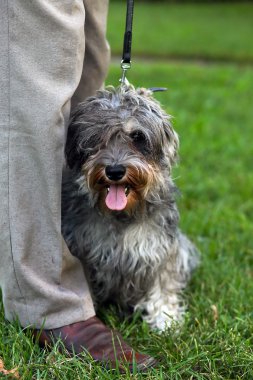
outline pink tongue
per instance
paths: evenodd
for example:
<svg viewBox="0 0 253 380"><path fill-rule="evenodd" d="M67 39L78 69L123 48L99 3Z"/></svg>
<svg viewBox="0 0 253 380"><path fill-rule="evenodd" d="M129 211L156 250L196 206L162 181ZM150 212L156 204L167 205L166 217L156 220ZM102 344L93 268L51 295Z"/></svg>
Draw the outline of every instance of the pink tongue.
<svg viewBox="0 0 253 380"><path fill-rule="evenodd" d="M110 185L109 192L106 197L106 199L105 201L108 208L112 210L122 210L126 207L127 203L127 198L125 192L125 188L124 186L116 185Z"/></svg>

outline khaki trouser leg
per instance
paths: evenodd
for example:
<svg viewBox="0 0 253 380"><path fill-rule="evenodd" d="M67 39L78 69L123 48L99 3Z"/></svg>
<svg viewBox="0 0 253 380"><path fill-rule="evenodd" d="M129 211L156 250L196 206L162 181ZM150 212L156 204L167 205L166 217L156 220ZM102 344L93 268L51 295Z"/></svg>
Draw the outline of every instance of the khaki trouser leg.
<svg viewBox="0 0 253 380"><path fill-rule="evenodd" d="M79 261L70 254L61 238L60 223L61 218L60 211L61 176L64 157L64 147L67 121L70 109L70 100L78 85L82 72L84 48L84 25L85 11L82 0L38 0L34 1L12 0L0 0L0 143L0 283L2 290L6 318L11 321L17 316L23 326L32 325L36 327L54 328L86 319L94 315L94 310L88 287Z"/></svg>
<svg viewBox="0 0 253 380"><path fill-rule="evenodd" d="M106 33L106 26L108 6L108 0L83 0L86 12L85 21L85 37L86 41L85 46L85 54L82 74L80 83L72 99L71 103L73 108L80 102L84 100L88 96L94 95L96 91L102 87L108 69L110 58L110 48L105 37Z"/></svg>

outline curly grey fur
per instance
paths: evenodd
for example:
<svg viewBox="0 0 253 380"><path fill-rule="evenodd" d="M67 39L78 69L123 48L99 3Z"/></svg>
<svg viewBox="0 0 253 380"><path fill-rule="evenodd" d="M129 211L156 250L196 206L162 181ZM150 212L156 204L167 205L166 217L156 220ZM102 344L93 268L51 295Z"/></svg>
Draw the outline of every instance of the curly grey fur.
<svg viewBox="0 0 253 380"><path fill-rule="evenodd" d="M180 295L198 261L198 252L192 244L178 229L178 212L175 201L176 188L170 176L172 166L177 159L178 138L170 123L170 118L152 97L149 91L141 89L137 90L130 86L122 88L100 91L93 97L80 104L71 119L66 146L66 157L70 169L64 170L62 198L62 232L71 252L83 261L95 304L100 304L110 300L116 302L124 308L132 307L143 311L143 317L152 327L162 329L170 325L172 320L180 320L184 309ZM104 172L106 165L123 164L129 171L133 170L136 178L132 178L128 171L122 182L126 181L137 200L130 211L111 211L104 208L102 194L104 190L101 186L106 179ZM95 175L101 175L97 185L94 181Z"/></svg>

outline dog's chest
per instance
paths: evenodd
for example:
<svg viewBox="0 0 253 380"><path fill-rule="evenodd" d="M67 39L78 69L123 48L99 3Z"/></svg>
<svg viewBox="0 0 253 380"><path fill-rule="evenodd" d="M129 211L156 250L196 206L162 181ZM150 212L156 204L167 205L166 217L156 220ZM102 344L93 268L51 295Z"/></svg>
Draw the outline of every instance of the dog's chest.
<svg viewBox="0 0 253 380"><path fill-rule="evenodd" d="M169 253L169 247L171 243L166 235L166 232L153 225L147 223L130 225L125 227L121 227L108 223L101 223L97 220L91 218L88 223L84 226L85 232L82 234L83 238L80 242L80 248L84 247L82 260L84 264L95 297L98 302L102 302L108 299L112 299L122 304L133 304L145 294L152 285L154 277L161 266L167 260Z"/></svg>
<svg viewBox="0 0 253 380"><path fill-rule="evenodd" d="M124 271L134 267L138 264L142 266L159 264L167 255L171 242L165 230L158 226L147 222L139 223L135 223L125 226L124 225L118 226L109 222L104 219L100 221L96 218L91 218L83 226L84 230L82 234L83 238L80 242L80 251L84 248L84 254L88 261L92 261L101 262L102 266L110 266L120 268Z"/></svg>

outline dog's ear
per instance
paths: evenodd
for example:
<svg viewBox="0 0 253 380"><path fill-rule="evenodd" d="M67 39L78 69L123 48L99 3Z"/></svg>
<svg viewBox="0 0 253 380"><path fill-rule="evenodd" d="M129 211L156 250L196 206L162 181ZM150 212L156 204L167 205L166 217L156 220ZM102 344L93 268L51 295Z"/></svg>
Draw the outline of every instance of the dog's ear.
<svg viewBox="0 0 253 380"><path fill-rule="evenodd" d="M65 155L67 163L70 169L76 168L80 168L84 162L84 158L81 153L80 144L80 130L81 126L74 123L72 118L69 125L67 134L67 138L65 148Z"/></svg>
<svg viewBox="0 0 253 380"><path fill-rule="evenodd" d="M165 143L165 153L166 155L169 159L172 164L176 162L177 161L179 144L179 139L178 135L173 128L171 124L170 119L167 114L165 115L163 123L163 127L165 135L166 142Z"/></svg>
<svg viewBox="0 0 253 380"><path fill-rule="evenodd" d="M178 135L170 125L169 131L167 127L165 130L165 132L166 136L169 143L167 147L167 150L171 161L174 163L177 161L178 156L179 140Z"/></svg>

